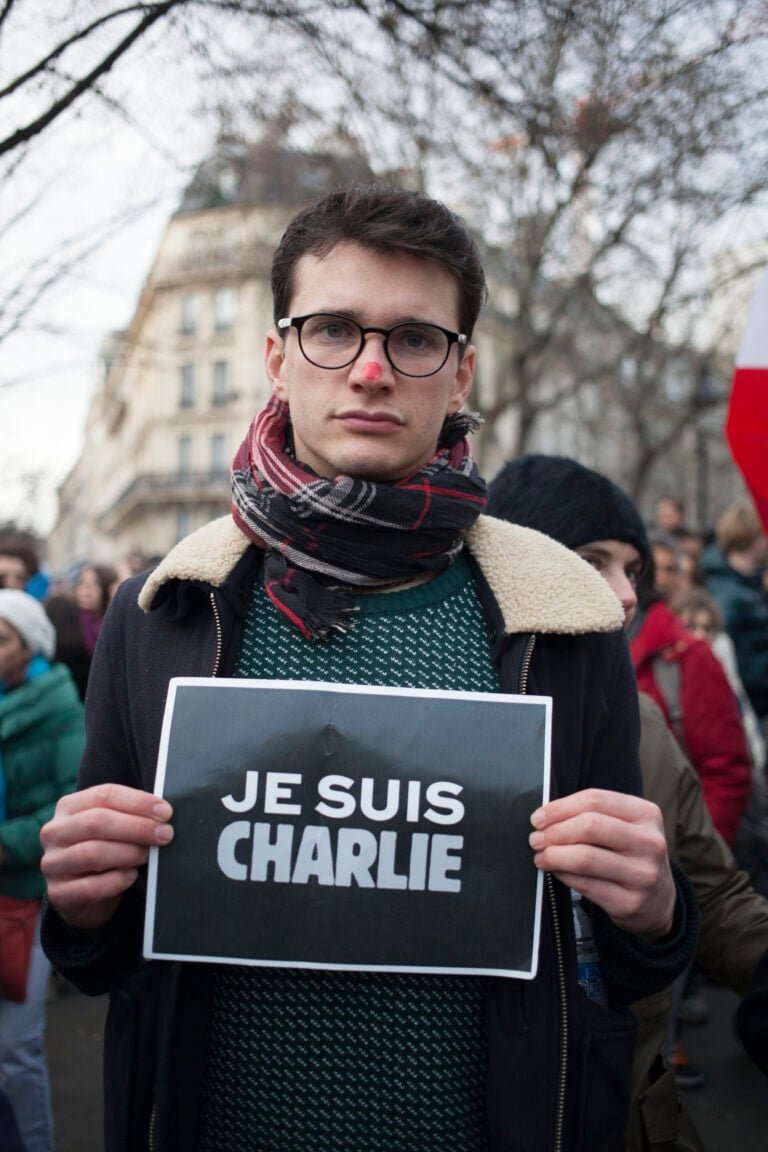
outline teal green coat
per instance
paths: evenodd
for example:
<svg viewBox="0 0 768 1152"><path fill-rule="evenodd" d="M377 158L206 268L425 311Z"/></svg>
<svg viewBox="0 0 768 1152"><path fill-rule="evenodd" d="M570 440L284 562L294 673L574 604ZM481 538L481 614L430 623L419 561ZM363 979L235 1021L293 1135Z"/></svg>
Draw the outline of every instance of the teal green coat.
<svg viewBox="0 0 768 1152"><path fill-rule="evenodd" d="M83 709L75 686L67 667L58 663L48 671L7 694L0 702L0 750L6 785L7 817L0 827L2 858L0 865L0 893L19 898L43 896L45 883L39 867L42 851L39 836L42 825L50 819L60 795L74 791L77 770L85 744Z"/></svg>

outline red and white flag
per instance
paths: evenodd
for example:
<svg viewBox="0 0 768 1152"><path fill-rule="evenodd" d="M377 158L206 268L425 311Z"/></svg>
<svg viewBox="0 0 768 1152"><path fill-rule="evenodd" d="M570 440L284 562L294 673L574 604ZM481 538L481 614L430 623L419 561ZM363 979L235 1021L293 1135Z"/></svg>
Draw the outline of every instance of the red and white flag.
<svg viewBox="0 0 768 1152"><path fill-rule="evenodd" d="M758 284L750 307L746 330L736 361L725 428L726 437L733 457L741 472L765 527L768 532L768 267Z"/></svg>

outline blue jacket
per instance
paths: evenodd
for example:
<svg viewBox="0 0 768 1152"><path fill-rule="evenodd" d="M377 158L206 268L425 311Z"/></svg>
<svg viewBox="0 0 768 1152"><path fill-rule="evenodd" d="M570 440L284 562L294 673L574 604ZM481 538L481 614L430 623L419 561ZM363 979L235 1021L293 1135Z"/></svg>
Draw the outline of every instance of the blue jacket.
<svg viewBox="0 0 768 1152"><path fill-rule="evenodd" d="M703 554L700 564L705 577L707 589L717 602L724 617L726 630L734 643L739 674L751 703L759 718L768 717L768 602L762 590L759 576L749 577L743 575L730 566L722 552L716 545L712 545Z"/></svg>

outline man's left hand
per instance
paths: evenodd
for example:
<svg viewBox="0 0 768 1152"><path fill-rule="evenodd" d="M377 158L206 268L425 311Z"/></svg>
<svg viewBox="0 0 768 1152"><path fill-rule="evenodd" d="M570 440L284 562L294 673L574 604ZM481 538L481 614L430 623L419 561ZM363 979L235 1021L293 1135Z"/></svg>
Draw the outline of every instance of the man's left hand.
<svg viewBox="0 0 768 1152"><path fill-rule="evenodd" d="M531 819L536 830L530 835L530 844L535 851L534 862L539 869L551 872L561 881L603 909L619 928L650 940L663 938L672 930L676 897L676 890L670 866L661 813L657 805L638 797L606 790L588 789L551 802L534 812Z"/></svg>

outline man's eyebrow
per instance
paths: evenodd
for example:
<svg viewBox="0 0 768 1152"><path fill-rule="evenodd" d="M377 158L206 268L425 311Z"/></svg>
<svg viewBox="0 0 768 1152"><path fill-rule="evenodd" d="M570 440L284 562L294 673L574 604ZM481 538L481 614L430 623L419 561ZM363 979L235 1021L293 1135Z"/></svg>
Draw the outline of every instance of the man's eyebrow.
<svg viewBox="0 0 768 1152"><path fill-rule="evenodd" d="M352 320L364 327L367 327L363 320L363 309L330 307L318 306L305 315L333 315ZM423 317L410 314L401 314L391 318L386 327L393 327L399 324L430 324L444 327L447 325L438 325L437 321L424 319Z"/></svg>
<svg viewBox="0 0 768 1152"><path fill-rule="evenodd" d="M335 315L355 320L359 314L358 310L324 306L319 306L309 311L306 315Z"/></svg>

